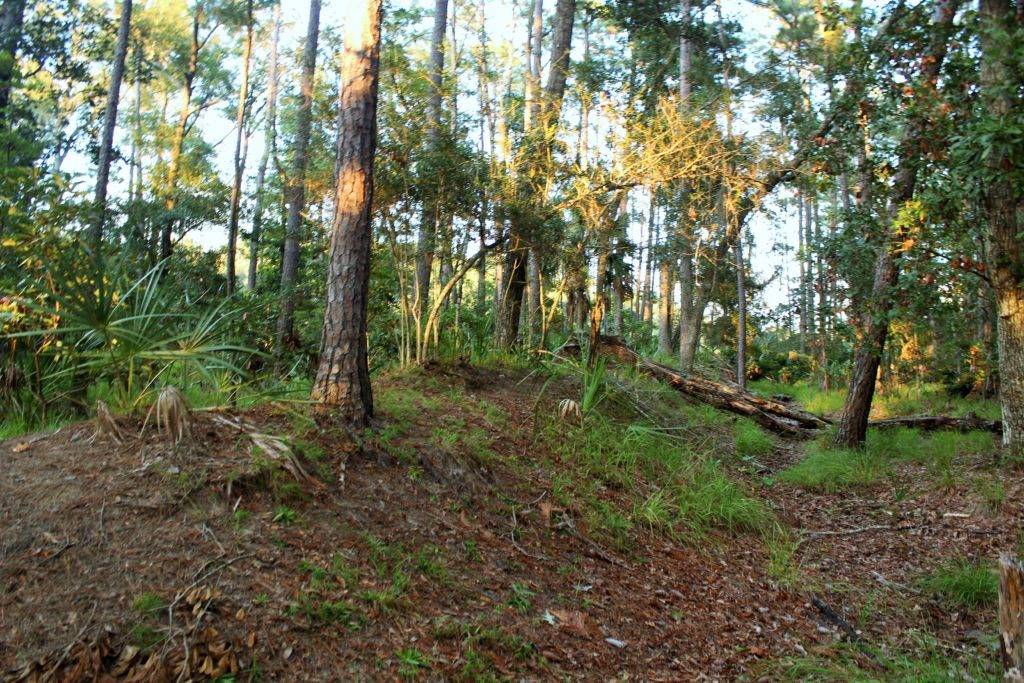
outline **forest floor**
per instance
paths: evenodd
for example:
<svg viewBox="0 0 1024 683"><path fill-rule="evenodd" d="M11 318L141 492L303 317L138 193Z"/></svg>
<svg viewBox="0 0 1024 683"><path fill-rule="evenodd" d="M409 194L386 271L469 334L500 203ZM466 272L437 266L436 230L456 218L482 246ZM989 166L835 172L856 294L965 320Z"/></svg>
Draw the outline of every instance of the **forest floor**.
<svg viewBox="0 0 1024 683"><path fill-rule="evenodd" d="M301 404L270 404L242 411L195 411L190 435L176 447L141 417L119 417L119 428L97 436L92 422L0 442L0 676L4 680L93 680L97 673L139 681L218 677L222 680L496 679L691 680L866 679L997 680L993 578L985 562L1023 543L1024 473L994 462L991 435L924 436L907 430L877 436L867 454L829 454L821 443L776 442L748 423L703 407L692 407L636 378L616 379L599 409L579 422L558 417L558 400L580 396L580 381L570 374L453 364L384 377L375 386L379 418L358 446L344 431L315 423Z"/></svg>

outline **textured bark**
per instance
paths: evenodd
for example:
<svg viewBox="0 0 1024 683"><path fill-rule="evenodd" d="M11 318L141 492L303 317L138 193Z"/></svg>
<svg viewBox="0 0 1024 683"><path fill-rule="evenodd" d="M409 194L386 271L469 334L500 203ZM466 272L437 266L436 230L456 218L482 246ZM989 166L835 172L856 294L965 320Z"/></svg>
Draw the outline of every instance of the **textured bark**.
<svg viewBox="0 0 1024 683"><path fill-rule="evenodd" d="M448 0L435 0L433 32L430 55L431 59L430 76L431 86L428 110L428 143L436 151L440 143L443 93L444 45L448 14ZM429 304L431 275L435 256L439 206L436 198L423 203L417 243L416 274L416 296L414 302L417 319L422 320Z"/></svg>
<svg viewBox="0 0 1024 683"><path fill-rule="evenodd" d="M100 143L97 176L94 198L94 209L96 213L90 235L93 246L98 252L102 242L106 211L109 172L112 160L114 134L116 127L121 84L123 79L128 48L132 9L132 0L123 0L113 64L111 66L110 81Z"/></svg>
<svg viewBox="0 0 1024 683"><path fill-rule="evenodd" d="M672 296L673 292L672 271L670 259L663 255L658 265L659 277L658 310L658 347L659 353L670 355L673 350L672 327Z"/></svg>
<svg viewBox="0 0 1024 683"><path fill-rule="evenodd" d="M366 0L349 9L351 13L345 22L345 48L341 57L343 136L337 192L337 209L332 230L327 280L327 296L319 365L311 396L313 400L335 410L338 420L355 425L364 425L374 415L368 363L367 338L367 301L371 248L371 214L373 198L373 174L377 132L376 121L382 0Z"/></svg>
<svg viewBox="0 0 1024 683"><path fill-rule="evenodd" d="M738 306L737 313L737 340L736 375L737 383L741 388L746 389L746 347L747 343L746 324L747 302L745 286L746 271L743 250L742 237L737 242L735 249Z"/></svg>
<svg viewBox="0 0 1024 683"><path fill-rule="evenodd" d="M296 129L291 172L285 191L288 208L285 230L284 251L282 261L280 287L281 302L275 341L275 353L280 356L287 340L293 335L294 312L296 303L295 284L299 268L300 238L305 201L305 190L316 61L319 33L321 0L311 0L306 39L303 54L303 62L300 89L300 103L296 116Z"/></svg>
<svg viewBox="0 0 1024 683"><path fill-rule="evenodd" d="M896 233L895 220L900 210L914 195L919 167L916 159L918 142L927 134L927 121L920 117L913 117L906 124L899 146L901 165L893 182L882 242L878 248L874 271L870 307L863 319L862 331L856 351L850 385L835 439L836 446L853 448L862 446L866 437L869 416L881 358L888 335L890 314L894 305L893 291L898 282L900 269L898 245L902 240ZM933 34L930 46L921 60L917 87L926 93L933 91L947 51L948 34L960 0L943 0L936 5L933 21Z"/></svg>
<svg viewBox="0 0 1024 683"><path fill-rule="evenodd" d="M9 124L9 108L18 55L22 38L26 0L4 0L0 6L0 126L6 128Z"/></svg>
<svg viewBox="0 0 1024 683"><path fill-rule="evenodd" d="M226 268L227 290L228 297L234 293L236 285L236 256L242 185L245 170L248 135L246 130L248 111L250 66L252 55L254 26L253 7L253 0L246 0L246 31L243 49L242 66L235 123L236 127L236 139L233 160L233 180L230 200Z"/></svg>
<svg viewBox="0 0 1024 683"><path fill-rule="evenodd" d="M880 428L907 427L929 431L942 430L955 430L963 432L972 431L985 431L998 434L1002 432L1002 423L998 420L987 420L972 416L961 418L942 416L914 416L903 418L895 418L869 421L869 427L874 428Z"/></svg>
<svg viewBox="0 0 1024 683"><path fill-rule="evenodd" d="M997 340L999 364L999 393L1003 416L1003 444L1009 454L1017 456L1024 454L1024 240L1020 239L1019 213L1018 206L1023 192L1008 179L1005 171L1012 164L1009 146L998 143L986 159L991 179L986 190L984 203L987 220L986 259L997 306ZM1014 105L1011 93L1019 92L1022 76L1012 73L1001 46L995 36L1024 29L1014 26L1014 13L1010 0L979 0L979 12L982 22L982 96L989 114L999 119L1009 115Z"/></svg>
<svg viewBox="0 0 1024 683"><path fill-rule="evenodd" d="M175 220L171 214L175 208L177 197L177 181L185 136L188 130L188 124L191 113L191 103L194 81L197 73L199 54L201 47L199 34L204 14L203 6L199 5L195 8L192 25L189 57L182 88L178 121L173 135L165 189L164 206L166 214L160 232L160 244L159 257L162 262L170 258L172 250L172 233Z"/></svg>
<svg viewBox="0 0 1024 683"><path fill-rule="evenodd" d="M265 207L264 196L267 169L271 159L276 158L277 150L277 103L279 78L278 73L278 49L281 25L281 7L279 2L274 6L273 15L270 54L267 80L267 113L264 152L258 168L255 195L256 204L253 217L250 238L250 253L247 278L247 288L251 290L255 289L257 282L258 254Z"/></svg>
<svg viewBox="0 0 1024 683"><path fill-rule="evenodd" d="M998 612L1000 628L1000 653L1003 666L1005 683L1024 683L1024 563L1007 552L1000 556L999 567L1000 575Z"/></svg>
<svg viewBox="0 0 1024 683"><path fill-rule="evenodd" d="M643 279L640 316L644 322L650 322L652 318L652 292L653 250L657 228L655 212L656 206L655 192L651 191L648 219L648 230L646 252L646 259L643 266Z"/></svg>
<svg viewBox="0 0 1024 683"><path fill-rule="evenodd" d="M543 37L543 0L533 0L531 16L526 45L526 59L527 65L525 89L524 130L528 134L534 123L538 122L540 111L540 88L542 53Z"/></svg>

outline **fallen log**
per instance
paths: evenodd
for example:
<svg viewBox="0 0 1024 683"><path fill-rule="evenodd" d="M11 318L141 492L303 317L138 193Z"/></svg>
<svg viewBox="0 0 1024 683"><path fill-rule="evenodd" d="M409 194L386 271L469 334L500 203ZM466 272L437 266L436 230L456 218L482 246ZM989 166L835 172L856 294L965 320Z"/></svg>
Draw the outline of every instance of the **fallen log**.
<svg viewBox="0 0 1024 683"><path fill-rule="evenodd" d="M925 430L956 430L964 432L976 430L992 432L998 434L1002 433L1002 422L998 420L986 420L973 415L962 418L940 416L917 416L876 420L869 421L869 427L881 429L899 427L907 427Z"/></svg>
<svg viewBox="0 0 1024 683"><path fill-rule="evenodd" d="M809 437L816 430L829 424L824 418L786 405L781 402L756 396L734 384L716 382L699 376L681 373L667 366L643 358L618 338L602 336L599 340L599 352L615 358L618 362L635 366L644 373L668 384L688 397L707 403L721 409L749 417L768 430L787 436Z"/></svg>

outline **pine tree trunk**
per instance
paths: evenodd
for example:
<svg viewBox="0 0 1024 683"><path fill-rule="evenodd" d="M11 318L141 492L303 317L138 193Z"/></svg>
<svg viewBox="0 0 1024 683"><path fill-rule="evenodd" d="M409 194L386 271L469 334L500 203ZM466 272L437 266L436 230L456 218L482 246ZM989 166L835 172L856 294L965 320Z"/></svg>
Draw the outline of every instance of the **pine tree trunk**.
<svg viewBox="0 0 1024 683"><path fill-rule="evenodd" d="M444 45L448 16L448 0L435 0L433 32L430 52L431 60L430 75L431 85L428 112L428 143L436 154L440 145L443 92ZM436 249L436 235L438 226L439 198L435 197L423 202L417 245L416 272L416 295L414 303L417 313L417 318L422 321L429 306L431 278Z"/></svg>
<svg viewBox="0 0 1024 683"><path fill-rule="evenodd" d="M747 306L745 286L746 272L743 250L742 237L737 242L735 249L737 288L738 307L737 312L737 340L736 375L737 383L742 389L746 389L746 353L747 339L746 328Z"/></svg>
<svg viewBox="0 0 1024 683"><path fill-rule="evenodd" d="M175 220L172 214L177 200L177 181L184 144L184 139L188 129L188 122L191 115L191 103L194 81L198 68L199 53L201 48L199 34L204 12L202 5L195 8L192 25L190 51L181 93L181 103L178 120L172 140L165 190L164 208L166 215L161 226L159 258L161 262L165 262L170 258L172 251L172 233Z"/></svg>
<svg viewBox="0 0 1024 683"><path fill-rule="evenodd" d="M878 247L872 286L870 309L863 315L862 336L855 353L850 385L835 438L835 444L840 447L855 448L861 447L865 440L878 371L889 328L889 316L894 306L894 290L899 278L899 253L897 248L902 239L897 233L895 222L899 211L914 196L918 168L915 149L919 140L927 133L927 121L918 115L908 122L902 136L899 147L901 166L895 177L887 214L885 218L883 241ZM921 73L916 86L927 92L932 92L946 54L948 33L960 0L942 0L936 4L933 16L933 35L930 47L921 61Z"/></svg>
<svg viewBox="0 0 1024 683"><path fill-rule="evenodd" d="M94 249L98 252L101 248L106 212L109 172L112 160L113 140L117 122L117 114L128 46L132 11L132 0L123 0L113 63L111 67L109 88L100 144L94 202L95 216L90 237Z"/></svg>
<svg viewBox="0 0 1024 683"><path fill-rule="evenodd" d="M643 265L643 279L640 316L644 322L650 322L652 318L652 287L653 253L657 228L655 212L656 206L655 192L651 190L648 220L648 229L646 253L646 259Z"/></svg>
<svg viewBox="0 0 1024 683"><path fill-rule="evenodd" d="M671 261L663 256L658 265L659 273L658 328L658 347L659 353L669 355L673 352L672 335L672 284Z"/></svg>
<svg viewBox="0 0 1024 683"><path fill-rule="evenodd" d="M248 110L250 68L252 53L254 24L253 9L253 0L247 0L246 9L246 34L243 50L242 67L239 91L239 99L236 114L236 141L233 159L233 167L234 173L230 201L226 265L227 295L232 296L236 286L236 260L238 229L242 187L245 168L248 136L246 130Z"/></svg>
<svg viewBox="0 0 1024 683"><path fill-rule="evenodd" d="M267 80L267 114L265 138L265 149L258 168L255 195L256 206L254 212L250 237L250 251L247 278L247 288L251 291L255 289L257 284L258 254L265 206L264 195L267 168L271 160L276 157L277 122L278 64L278 48L281 25L281 5L278 1L273 9L271 48Z"/></svg>
<svg viewBox="0 0 1024 683"><path fill-rule="evenodd" d="M997 340L999 364L999 393L1003 416L1003 444L1008 454L1015 457L1024 456L1024 241L1020 237L1018 205L1024 192L1011 181L1005 170L1013 164L1009 144L996 143L987 158L990 180L985 192L984 205L987 218L986 258L997 307ZM983 56L981 76L983 101L989 114L998 119L1005 119L1011 112L1013 106L1012 93L1020 90L1021 76L1012 72L1000 41L1000 36L1024 33L1024 27L1014 24L1014 13L1010 0L979 0L979 14L983 23L981 34Z"/></svg>
<svg viewBox="0 0 1024 683"><path fill-rule="evenodd" d="M368 365L367 334L367 303L371 250L371 220L374 160L377 134L376 121L382 0L366 0L351 8L345 22L345 49L341 57L343 126L341 164L336 197L338 206L332 228L324 323L319 365L311 396L342 421L354 425L365 425L374 413Z"/></svg>
<svg viewBox="0 0 1024 683"><path fill-rule="evenodd" d="M296 296L295 286L299 267L300 239L305 201L305 184L308 161L308 149L311 125L314 83L319 34L319 24L321 0L311 0L307 33L303 55L303 64L300 89L301 100L296 116L296 130L291 173L285 190L288 206L280 284L281 303L275 339L275 354L280 356L286 343L293 336L293 325Z"/></svg>

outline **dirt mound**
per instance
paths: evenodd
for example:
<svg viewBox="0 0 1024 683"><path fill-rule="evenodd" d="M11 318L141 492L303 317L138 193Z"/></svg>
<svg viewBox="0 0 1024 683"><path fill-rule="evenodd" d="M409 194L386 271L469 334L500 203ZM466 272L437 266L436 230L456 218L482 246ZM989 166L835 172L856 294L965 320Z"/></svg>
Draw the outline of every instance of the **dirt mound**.
<svg viewBox="0 0 1024 683"><path fill-rule="evenodd" d="M762 573L763 553L756 538L701 549L683 548L646 534L626 555L591 540L582 521L550 504L550 484L528 461L542 456L531 432L536 387L519 375L454 365L378 385L382 416L360 451L345 435L322 428L291 408L265 407L249 411L199 414L189 440L176 446L151 429L139 438L140 421L119 419L123 441L93 437L94 425L83 423L50 434L0 443L0 665L9 680L91 680L99 674L139 681L256 673L272 680L315 680L430 675L470 679L513 676L602 678L641 671L650 679L673 680L701 673L730 678L763 656L788 652L801 631L815 637L799 597L773 589ZM260 439L280 440L288 455L270 457ZM471 445L452 443L444 428L473 434ZM360 454L377 449L390 452L390 466Z"/></svg>

